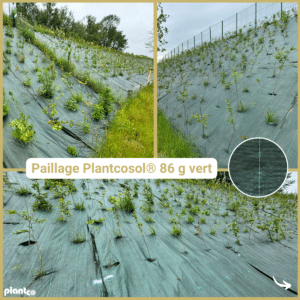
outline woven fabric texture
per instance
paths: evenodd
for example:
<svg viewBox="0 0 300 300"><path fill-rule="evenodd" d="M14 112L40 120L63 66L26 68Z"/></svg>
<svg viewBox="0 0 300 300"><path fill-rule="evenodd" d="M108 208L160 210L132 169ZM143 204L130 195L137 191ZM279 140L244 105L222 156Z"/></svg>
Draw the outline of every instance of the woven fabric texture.
<svg viewBox="0 0 300 300"><path fill-rule="evenodd" d="M231 178L236 187L242 192L250 196L266 196L276 191L283 183L286 177L288 169L288 164L284 153L275 143L265 139L258 138L249 140L241 144L234 152L231 157L229 165L229 170Z"/></svg>

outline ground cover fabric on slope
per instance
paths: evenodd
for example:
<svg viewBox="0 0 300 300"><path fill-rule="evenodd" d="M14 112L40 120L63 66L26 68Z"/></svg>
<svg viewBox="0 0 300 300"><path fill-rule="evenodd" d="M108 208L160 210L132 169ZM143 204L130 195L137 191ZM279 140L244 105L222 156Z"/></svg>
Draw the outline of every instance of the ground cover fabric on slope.
<svg viewBox="0 0 300 300"><path fill-rule="evenodd" d="M48 122L51 118L41 111L50 105L49 101L39 96L37 91L41 84L38 80L34 70L37 66L42 69L50 65L51 62L47 60L44 54L34 46L25 43L23 48L18 49L17 45L18 39L16 30L14 29L14 36L11 41L12 47L12 54L6 54L6 57L10 59L11 68L8 73L4 78L3 84L11 109L9 113L4 119L4 166L9 168L13 167L24 168L27 159L33 157L72 157L67 151L67 147L71 145L78 148L78 157L89 157L94 146L98 142L105 136L107 126L114 114L113 112L107 117L102 120L98 121L93 120L90 115L92 110L89 105L97 103L99 96L92 90L85 85L78 82L76 78L62 78L66 74L56 67L57 77L54 83L61 87L62 93L57 91L53 99L60 98L55 109L59 113L54 117L61 121L72 121L75 125L71 127L70 123L64 124L64 131L53 131ZM19 117L19 112L11 98L9 91L13 92L15 98L21 110L26 116L30 116L29 123L33 124L33 130L35 130L35 139L31 144L25 146L11 136L12 128L7 126L11 121ZM65 102L70 99L71 95L81 92L86 103L79 103L79 109L75 112L65 109ZM85 134L82 128L76 124L84 122L84 116L83 111L89 116L90 122L90 132ZM20 63L16 55L13 55L19 51L23 51L25 56L25 63ZM23 80L29 74L31 78L31 87L24 87ZM4 42L8 39L4 31ZM34 63L36 57L38 61ZM119 105L115 105L116 110ZM24 72L28 72L26 76ZM147 77L144 82L146 83Z"/></svg>
<svg viewBox="0 0 300 300"><path fill-rule="evenodd" d="M298 108L297 104L298 94L297 86L298 66L298 54L297 49L291 51L288 55L289 61L284 65L275 89L276 96L268 94L273 92L274 87L279 75L278 62L275 67L276 75L273 79L275 58L273 56L276 52L284 47L283 51L288 50L292 47L297 48L298 40L298 27L295 17L290 17L287 27L287 37L283 38L279 28L275 29L271 26L270 31L273 35L269 37L262 27L257 30L257 37L252 36L248 41L247 51L239 51L231 50L234 46L236 38L223 41L214 49L210 49L204 66L200 54L194 52L182 54L175 57L170 65L164 68L168 61L159 64L159 81L158 108L162 110L173 124L182 131L185 137L194 141L202 156L217 158L219 168L227 168L230 154L224 150L232 151L244 138L261 137L268 138L278 143L287 155L290 168L297 168L297 122ZM231 78L232 68L241 61L242 53L246 57L248 64L245 78L239 79L237 84L238 90L238 99L248 108L245 113L237 112L237 97L235 84ZM203 114L209 114L206 131L208 138L202 138L202 124L196 122L190 115L200 114L200 107ZM234 136L232 125L226 122L229 117L224 99L228 99L233 109L233 117L235 125L235 131ZM251 42L258 43L258 47L264 46L262 52L258 55L250 77L249 76L252 64L251 60L255 61L255 53L250 46ZM266 123L265 116L268 111L273 112L278 116L278 123L275 127ZM218 65L220 55L228 52L236 56L236 61L221 58L222 64L221 69ZM225 82L233 82L229 89L224 89L221 82L221 77L218 72L226 71ZM185 89L188 94L188 98L183 105L177 98ZM212 73L210 60L213 56L215 61L215 71ZM264 35L264 43L259 44L258 40ZM244 84L248 87L249 92L243 92ZM206 79L210 84L205 88L203 83ZM207 75L200 75L200 68ZM274 39L274 45L269 42ZM204 102L199 102L204 96ZM233 140L228 146L233 134ZM239 66L236 70L241 73ZM226 44L229 50L225 50Z"/></svg>
<svg viewBox="0 0 300 300"><path fill-rule="evenodd" d="M49 274L33 282L28 288L36 290L36 296L91 296L98 297L104 295L104 287L96 273L94 258L93 235L100 261L105 285L109 296L283 296L295 296L292 292L279 287L272 280L273 275L279 283L285 280L292 284L292 290L297 292L297 238L271 243L264 234L254 232L250 241L247 233L240 232L241 246L237 245L233 233L222 234L222 225L216 226L217 234L213 235L209 234L211 223L217 217L210 204L206 206L212 209L209 223L201 224L202 239L194 234L195 224L182 224L182 239L170 235L171 224L167 221L171 218L166 209L158 205L162 198L162 191L171 187L170 183L161 183L159 187L152 180L146 182L150 187L157 203L153 217L156 223L150 224L145 223L139 208L137 212L139 221L144 223L143 228L151 258L156 259L152 262L147 261L148 251L143 238L130 214L120 213L121 230L123 237L116 240L112 232L116 230L116 224L111 212L106 209L112 207L108 200L109 196L118 197L118 194L124 192L124 186L128 186L133 190L134 183L138 182L139 196L134 200L137 208L143 203L143 180L133 180L128 183L122 180L104 182L99 180L82 181L75 180L77 191L74 195L75 201L84 200L85 211L75 211L71 205L72 223L75 228L86 236L86 242L76 245L71 242L73 231L69 221L65 223L55 222L59 214L56 208L58 201L50 192L50 201L53 205L53 210L49 213L36 213L36 217L48 220L44 223L35 225L35 235L39 243L45 267ZM39 268L39 258L34 244L25 247L18 244L27 240L26 235L13 235L12 231L26 229L26 224L15 216L4 216L4 262L4 288L13 284L15 288L22 288L30 283L32 278L30 271ZM29 195L25 198L18 195L9 187L4 199L4 209L26 210L34 201ZM30 187L31 183L25 174L10 173L9 178L16 188L20 184ZM176 213L182 208L176 205L183 200L184 196L192 190L192 186L186 186L184 194L171 202ZM228 212L228 223L235 219L234 214L226 209L225 197L219 213ZM215 194L208 189L206 198L209 204L215 196L224 197L224 192L220 191ZM101 225L86 225L87 220L104 217L106 221ZM23 273L12 269L14 265L22 264ZM149 235L149 225L153 226L156 232L156 236ZM290 220L291 227L297 234L297 226ZM110 268L104 268L111 263L116 265ZM103 208L96 202L101 199ZM101 195L106 190L104 199ZM41 187L44 181L39 180ZM290 247L291 243L296 247Z"/></svg>
<svg viewBox="0 0 300 300"><path fill-rule="evenodd" d="M142 61L145 61L144 65L145 65L144 69L140 72L144 74L134 73L130 70L122 72L123 76L118 75L113 77L104 73L101 67L102 64L109 66L113 64L118 59L115 53L109 55L109 52L101 51L94 49L87 54L89 66L84 62L85 52L85 48L81 47L79 48L76 43L71 43L71 46L74 48L72 56L79 57L79 60L73 58L72 61L76 66L80 70L83 72L88 71L92 77L96 78L100 77L103 82L112 88L113 93L116 95L121 95L126 98L127 92L131 90L136 90L141 86L139 85L144 85L147 81L149 70L151 67L151 60L147 61L146 59L138 59ZM66 51L64 51L67 45L66 41L51 37L49 35L36 32L36 37L47 44L51 49L56 51L57 55L62 56L66 56ZM102 54L100 61L97 57L97 68L92 68L92 53ZM130 66L134 67L135 62L133 60ZM125 66L120 65L121 70ZM112 67L111 71L115 70Z"/></svg>

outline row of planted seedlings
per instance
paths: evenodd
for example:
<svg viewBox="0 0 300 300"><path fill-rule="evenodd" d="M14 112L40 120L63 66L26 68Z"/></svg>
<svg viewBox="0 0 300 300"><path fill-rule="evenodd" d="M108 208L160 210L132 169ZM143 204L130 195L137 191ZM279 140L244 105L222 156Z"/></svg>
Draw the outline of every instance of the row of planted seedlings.
<svg viewBox="0 0 300 300"><path fill-rule="evenodd" d="M231 249L234 242L241 246L245 243L251 244L256 240L254 236L264 234L271 243L291 238L296 234L297 226L297 195L276 194L262 199L249 198L236 191L231 184L212 180L204 182L189 180L155 180L155 187L152 181L138 180L125 180L123 184L115 180L106 180L98 181L98 185L93 184L94 189L90 188L90 180L80 180L82 197L78 201L78 186L71 180L44 180L44 187L37 181L33 181L31 188L23 185L13 187L8 178L4 177L5 188L10 187L20 196L31 196L34 200L31 208L26 205L26 211L5 210L9 217L16 215L26 223L26 229L16 230L12 234L28 234L28 242L33 241L36 246L40 261L40 269L34 271L33 281L45 275L43 260L38 241L35 237L36 224L42 224L47 220L36 218L36 211L46 212L45 216L56 208L57 217L56 222L70 223L73 234L71 242L77 244L86 243L86 236L82 228L77 228L72 222L72 209L82 211L86 209L86 204L90 199L93 204L92 209L92 215L88 216L84 226L92 226L95 234L90 236L96 241L99 234L105 237L108 249L109 264L104 267L110 268L116 266L120 263L113 261L110 251L110 238L122 239L126 223L134 223L141 235L148 254L146 258L150 263L157 259L151 255L149 236L155 237L159 231L155 229L156 216L160 216L159 222L166 222L170 229L169 234L181 241L185 255L187 253L183 235L192 234L199 237L208 251L206 235L220 235L228 241L225 247ZM48 193L43 190L50 190L53 194L54 200L48 200ZM107 195L107 191L111 193L120 190L121 185L121 190L117 196ZM20 264L13 268L23 272ZM97 267L101 267L101 252ZM288 226L289 222L294 226Z"/></svg>
<svg viewBox="0 0 300 300"><path fill-rule="evenodd" d="M127 74L126 80L130 80L135 73L140 75L147 74L152 65L152 60L143 58L142 59L131 56L124 56L122 52L113 53L111 54L95 47L79 45L71 40L66 41L64 40L54 41L53 44L50 38L48 42L53 51L57 51L61 53L64 52L64 55L70 55L77 66L86 69L91 69L105 79L109 77L125 76Z"/></svg>
<svg viewBox="0 0 300 300"><path fill-rule="evenodd" d="M248 86L256 87L259 91L268 91L269 95L276 96L276 91L282 71L288 67L295 66L295 61L289 61L289 56L292 51L297 51L296 44L287 47L288 27L293 22L297 23L297 9L279 14L265 20L258 29L250 28L245 32L241 29L237 33L215 41L211 43L205 43L201 46L159 63L159 75L160 81L159 90L168 94L173 93L176 98L182 105L182 113L178 113L177 118L184 118L184 133L189 136L188 128L194 120L202 126L202 136L205 140L209 135L208 120L212 112L207 113L203 107L211 97L206 98L207 92L210 87L215 88L219 97L216 106L220 107L220 100L229 89L234 88L236 95L236 99L225 99L228 116L226 120L233 128L233 136L235 132L235 120L233 112L244 113L258 105L250 99L246 103L241 100L241 93L249 94L251 99L251 91ZM274 78L274 87L267 86L262 82L264 78L253 76L253 70L259 66L264 56L268 56L267 63L270 71L269 78ZM268 106L264 112L264 117L267 124L275 126L279 123L279 115ZM186 103L191 100L199 102L199 112L190 116L186 115ZM189 95L187 88L193 84L199 86L199 92ZM242 140L247 139L246 135L241 135ZM228 152L231 144L232 138L226 150ZM265 100L262 105L266 106ZM236 103L234 108L232 102ZM191 77L191 74L198 75ZM297 76L297 70L294 75Z"/></svg>
<svg viewBox="0 0 300 300"><path fill-rule="evenodd" d="M228 231L232 231L236 239L236 244L241 244L239 234L239 232L249 233L249 242L251 242L251 233L266 233L266 237L272 242L292 238L296 235L297 227L297 195L293 194L292 195L280 193L261 199L250 198L240 193L230 184L210 181L205 189L207 194L204 203L208 205L204 211L204 214L210 213L214 219L214 224L219 224L223 229L223 233L227 233ZM192 198L193 193L186 193L186 199ZM210 234L216 234L216 231L210 227ZM194 188L200 188L197 183ZM195 202L199 201L196 198ZM191 204L186 205L191 207Z"/></svg>
<svg viewBox="0 0 300 300"><path fill-rule="evenodd" d="M39 268L32 271L33 278L27 287L31 285L36 280L53 272L53 270L45 270L44 262L39 239L36 236L36 231L38 231L41 224L45 223L52 212L56 211L56 222L70 224L72 232L71 239L70 241L75 244L79 244L85 242L86 240L85 234L82 233L82 228L77 228L75 224L72 221L72 212L70 205L72 204L74 210L81 211L85 209L84 201L75 201L74 194L78 191L72 180L65 180L61 179L53 180L45 180L43 185L40 180L32 180L31 187L25 184L18 184L15 188L15 184L10 182L9 176L4 175L4 191L7 190L25 198L23 203L17 202L13 203L19 208L17 209L6 209L4 214L8 216L10 221L13 216L17 216L20 220L21 228L11 232L16 235L28 235L28 240L18 245L25 246L35 244L39 259ZM13 266L13 270L23 273L28 273L27 270L23 270L22 264ZM71 200L65 199L71 194ZM22 212L20 209L22 206Z"/></svg>
<svg viewBox="0 0 300 300"><path fill-rule="evenodd" d="M33 278L31 282L27 287L39 278L48 275L49 271L45 271L43 260L43 254L40 248L40 244L34 232L38 229L36 225L44 223L49 212L49 218L52 212L57 213L56 222L70 224L72 231L72 237L71 242L75 244L81 244L87 241L84 231L84 226L92 226L94 231L91 235L93 242L97 239L97 234L100 234L100 228L94 226L98 226L102 225L105 230L105 237L108 245L109 265L101 266L101 252L99 261L95 262L98 267L112 268L120 263L113 261L110 253L109 242L111 237L118 239L122 238L121 223L121 218L120 214L125 214L125 222L131 222L127 219L132 217L143 238L149 254L147 260L151 262L156 259L151 258L148 245L143 232L143 224L138 218L133 201L138 193L138 184L135 184L135 195L131 196L128 184L122 185L124 188L124 193L119 193L118 198L110 196L108 200L110 207L105 207L104 203L106 194L105 185L109 185L113 184L114 180L104 180L93 190L89 187L90 180L81 180L81 186L82 198L78 201L78 189L72 180L59 180L53 179L45 180L43 186L39 181L33 180L31 187L19 184L15 187L8 177L4 175L4 189L15 193L24 198L24 203L27 210L19 211L12 209L4 210L10 219L14 215L18 217L22 222L22 229L26 223L26 229L16 230L12 234L28 234L28 244L35 244L40 260L40 268L33 271ZM88 216L86 221L79 229L72 220L73 210L82 211L86 210L86 202L91 199L93 210L88 212ZM108 213L108 220L113 219L113 227L107 227L105 222L104 211ZM22 268L22 263L13 267L13 269L23 273L27 273ZM41 219L37 218L38 212L42 212L45 219ZM98 210L102 212L102 216L95 217L95 214ZM20 245L27 246L26 241ZM20 202L16 205L20 208ZM148 190L145 189L145 195ZM30 200L27 199L30 195Z"/></svg>
<svg viewBox="0 0 300 300"><path fill-rule="evenodd" d="M149 224L149 235L156 235L154 224L155 222L155 212L161 209L165 210L171 217L168 221L171 227L170 232L171 235L180 237L182 232L183 224L194 224L196 228L195 234L198 235L202 232L200 226L207 223L209 226L209 233L214 235L217 234L217 228L223 227L223 233L232 232L236 239L236 243L240 244L239 232L249 233L249 239L251 242L251 232L266 232L268 237L272 242L288 238L294 236L295 232L290 231L287 227L287 221L295 222L297 214L297 203L295 195L278 194L266 198L262 201L254 200L241 194L230 185L222 184L222 191L218 183L212 184L209 188L196 186L193 189L189 183L175 182L169 182L170 188L167 188L162 191L159 187L164 180L155 180L157 187L159 196L155 195L150 186L145 180L143 184L143 203L140 208L144 221ZM114 207L110 209L115 215L117 222L117 229L115 232L116 239L122 237L119 211L124 213L125 222L128 222L126 214L132 214L138 224L135 213L136 207L134 203L134 199L139 193L138 182L134 182L133 191L129 184L131 180L126 180L124 187L125 191L123 197L120 193L118 198L110 196L109 201ZM141 231L142 224L138 225ZM167 214L165 218L167 221Z"/></svg>
<svg viewBox="0 0 300 300"><path fill-rule="evenodd" d="M213 185L208 189L204 187L195 186L192 190L190 185L178 184L171 182L170 187L163 190L161 196L158 206L164 209L170 217L169 222L172 226L171 235L181 237L183 224L193 224L196 229L194 234L203 238L201 228L206 223L209 227L209 234L216 235L219 227L223 227L223 233L232 232L236 239L236 244L241 244L239 234L240 230L245 233L249 233L249 239L251 242L251 233L266 231L268 237L271 241L275 241L294 236L295 232L290 231L286 225L288 220L296 221L297 207L296 196L285 196L281 194L260 203L242 195L234 190L229 186L220 193L218 185ZM153 223L155 219L147 217L145 221L149 223ZM265 213L267 208L276 213L276 214ZM160 180L156 180L156 184L161 185ZM285 200L289 199L288 205ZM192 226L186 228L194 228Z"/></svg>
<svg viewBox="0 0 300 300"><path fill-rule="evenodd" d="M28 234L28 241L19 245L26 246L30 244L35 244L40 260L40 268L33 271L33 279L27 287L39 278L49 274L51 271L45 271L43 259L43 254L40 248L40 242L36 237L35 232L39 226L47 221L47 214L52 215L53 211L56 215L56 222L70 225L72 234L69 242L76 244L82 244L87 241L86 232L85 230L86 226L93 226L94 233L90 232L89 227L87 228L94 243L95 234L100 233L100 228L94 226L99 226L104 223L106 241L109 249L109 236L116 238L120 238L118 231L118 222L116 222L116 230L109 231L104 222L106 217L95 217L95 210L104 211L103 205L104 197L106 192L103 183L111 183L115 180L103 180L93 191L89 184L91 180L87 179L74 184L74 180L54 179L45 180L44 185L38 180L33 180L31 186L19 184L15 187L7 175L4 175L4 192L13 192L24 198L24 202L25 210L21 211L13 209L5 211L11 221L12 216L17 216L22 222L22 229L26 225L26 229L16 230L12 234ZM77 210L80 212L87 210L88 215L84 214L87 219L79 226L73 221L73 217ZM118 262L113 262L109 251L109 264L103 267L110 268L118 265ZM13 267L13 269L23 273L28 272L22 269L22 263ZM113 205L109 211L114 212L115 205L113 200L113 196L110 200ZM102 267L101 260L96 262L96 269ZM88 200L92 202L92 210L89 210L87 206ZM37 217L39 213L42 213L44 220ZM16 202L18 208L23 206ZM82 193L79 199L78 192ZM96 206L93 205L96 201Z"/></svg>
<svg viewBox="0 0 300 300"><path fill-rule="evenodd" d="M81 129L84 135L89 133L91 128L91 123L96 125L101 120L107 118L111 111L118 107L117 99L113 95L109 87L102 84L102 82L90 78L88 73L83 74L79 73L73 74L71 70L75 69L69 57L65 58L61 57L56 57L54 52L50 56L45 44L37 42L40 48L43 52L36 51L34 44L27 44L29 31L25 28L19 29L17 33L17 38L14 39L14 32L12 28L6 26L5 33L6 38L4 41L6 48L3 53L5 65L2 73L6 76L10 70L17 79L16 72L20 72L24 75L21 80L23 85L29 93L42 98L47 105L42 112L49 116L49 125L51 125L53 130L61 131L64 125L68 123L70 127L77 126ZM30 116L26 116L19 105L12 91L6 91L4 86L3 91L3 118L10 113L10 101L14 102L20 114L19 118L12 121L7 125L13 127L12 136L27 146L34 140L35 136L33 125L29 123ZM57 120L58 113L57 108L66 88L71 94L70 98L64 102L64 109L74 112L81 110L82 118L82 122L76 122L72 120ZM92 96L92 93L83 94L81 91L74 92L73 87L79 84L85 85L89 80L90 88L97 93L98 99ZM11 59L13 43L20 49L14 53L18 60L18 65L16 71L11 64ZM32 73L36 73L37 81L41 83L37 91L29 90L33 83ZM78 156L78 149L71 145L66 144L68 153L74 156ZM63 71L60 78L57 78L57 70L55 64L59 66ZM76 78L80 83L74 82L74 74ZM33 62L34 64L33 70L29 69ZM41 67L42 64L47 65L46 67ZM23 35L26 39L21 39ZM26 60L30 60L27 65ZM83 82L78 80L79 77Z"/></svg>
<svg viewBox="0 0 300 300"><path fill-rule="evenodd" d="M71 52L74 59L77 63L81 63L88 68L99 68L104 72L104 76L109 77L124 76L125 71L129 77L125 79L130 80L132 74L147 74L152 66L153 60L147 57L123 52L99 46L92 43L81 40L75 39L71 37L67 38L58 30L57 32L41 26L36 25L35 30L40 33L50 35L45 38L49 39L49 46L52 47L52 50L56 49L60 50L63 49L68 52Z"/></svg>

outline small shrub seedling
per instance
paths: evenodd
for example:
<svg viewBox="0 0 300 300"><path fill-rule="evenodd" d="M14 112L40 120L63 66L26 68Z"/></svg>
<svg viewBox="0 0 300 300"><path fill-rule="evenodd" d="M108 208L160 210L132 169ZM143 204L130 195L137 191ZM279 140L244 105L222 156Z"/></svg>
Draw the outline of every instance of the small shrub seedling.
<svg viewBox="0 0 300 300"><path fill-rule="evenodd" d="M224 82L223 85L224 89L226 90L230 89L230 87L232 84L232 82L230 81L226 82Z"/></svg>
<svg viewBox="0 0 300 300"><path fill-rule="evenodd" d="M85 234L77 232L74 232L72 239L72 242L75 244L80 244L85 242L86 241L86 237Z"/></svg>
<svg viewBox="0 0 300 300"><path fill-rule="evenodd" d="M62 198L60 199L59 199L57 208L58 208L60 215L57 219L56 221L59 222L65 222L71 218L72 217L71 213L69 209L69 205L72 203L70 201L66 201Z"/></svg>
<svg viewBox="0 0 300 300"><path fill-rule="evenodd" d="M205 114L199 115L197 112L197 114L190 116L193 118L198 122L202 124L203 129L203 133L202 137L204 138L208 138L208 133L205 133L205 129L207 128L208 118L211 115L207 114Z"/></svg>
<svg viewBox="0 0 300 300"><path fill-rule="evenodd" d="M83 102L83 96L82 92L76 92L71 94L71 99L73 99L75 101L77 102L75 103L79 103Z"/></svg>
<svg viewBox="0 0 300 300"><path fill-rule="evenodd" d="M225 99L226 105L226 109L229 114L229 118L225 120L230 124L232 124L233 130L233 134L228 146L228 148L226 150L227 153L229 153L229 149L234 135L235 129L235 125L233 117L233 110L228 99Z"/></svg>
<svg viewBox="0 0 300 300"><path fill-rule="evenodd" d="M28 244L30 244L32 238L36 246L40 261L41 269L36 271L35 272L34 280L45 275L45 271L41 253L40 251L39 244L37 240L34 235L34 231L33 226L35 224L40 224L44 223L47 219L41 219L35 218L34 212L24 211L20 213L14 210L6 210L6 212L10 215L16 215L18 216L26 222L27 222L27 228L29 229L17 230L12 233L17 235L21 234L26 233L28 233Z"/></svg>
<svg viewBox="0 0 300 300"><path fill-rule="evenodd" d="M200 207L198 206L194 206L189 209L189 213L193 215L198 215L198 214L200 211Z"/></svg>
<svg viewBox="0 0 300 300"><path fill-rule="evenodd" d="M68 146L67 151L69 154L75 157L79 156L78 155L78 149L74 146Z"/></svg>
<svg viewBox="0 0 300 300"><path fill-rule="evenodd" d="M155 222L152 216L148 215L145 216L145 221L148 223L155 223Z"/></svg>
<svg viewBox="0 0 300 300"><path fill-rule="evenodd" d="M33 197L36 199L32 207L34 211L35 210L43 211L47 212L51 211L52 207L52 205L47 199L48 193L42 193L39 183L37 181L32 183L32 188L37 192L33 193Z"/></svg>
<svg viewBox="0 0 300 300"><path fill-rule="evenodd" d="M78 122L78 126L79 126L83 129L83 133L86 134L88 134L90 131L90 125L91 121L87 115L86 112L82 111L83 117L84 117L84 121L79 123Z"/></svg>
<svg viewBox="0 0 300 300"><path fill-rule="evenodd" d="M23 83L26 87L30 87L31 85L31 77L27 74L25 78L23 79Z"/></svg>
<svg viewBox="0 0 300 300"><path fill-rule="evenodd" d="M239 112L246 112L247 111L247 107L241 100L238 105L237 110Z"/></svg>
<svg viewBox="0 0 300 300"><path fill-rule="evenodd" d="M9 26L6 27L5 35L12 38L14 37L13 29Z"/></svg>
<svg viewBox="0 0 300 300"><path fill-rule="evenodd" d="M237 72L235 68L232 71L232 76L231 74L230 78L233 78L236 88L237 100L238 105L242 104L239 101L238 95L238 91L237 84L239 79L242 78L243 78L241 74Z"/></svg>
<svg viewBox="0 0 300 300"><path fill-rule="evenodd" d="M31 128L33 128L33 124L28 123L29 116L26 117L23 113L20 113L20 115L19 119L16 119L12 121L7 125L13 127L12 135L14 138L25 144L27 144L31 142L34 138L35 134L35 131Z"/></svg>
<svg viewBox="0 0 300 300"><path fill-rule="evenodd" d="M113 95L110 88L109 87L104 87L99 95L98 104L102 106L103 107L104 115L107 116L113 109L114 96Z"/></svg>
<svg viewBox="0 0 300 300"><path fill-rule="evenodd" d="M108 208L109 211L113 212L114 217L115 221L116 219L117 231L113 231L115 238L122 238L121 225L120 221L120 217L118 211L120 208L120 200L112 196L109 198L109 202L114 206L112 208Z"/></svg>
<svg viewBox="0 0 300 300"><path fill-rule="evenodd" d="M175 236L176 237L182 236L181 235L182 231L178 226L173 224L172 226L171 235Z"/></svg>
<svg viewBox="0 0 300 300"><path fill-rule="evenodd" d="M86 209L85 208L84 201L82 200L79 202L75 202L74 207L75 211L76 210L82 211Z"/></svg>
<svg viewBox="0 0 300 300"><path fill-rule="evenodd" d="M180 96L177 96L177 101L181 102L185 113L185 120L187 119L186 113L185 102L190 99L190 98L186 89L184 89L181 93L180 91ZM185 121L185 127L187 128L186 123Z"/></svg>
<svg viewBox="0 0 300 300"><path fill-rule="evenodd" d="M210 234L215 235L216 233L215 229L214 228L210 228Z"/></svg>
<svg viewBox="0 0 300 300"><path fill-rule="evenodd" d="M3 90L3 119L10 111L9 100L6 96L6 93L4 87Z"/></svg>
<svg viewBox="0 0 300 300"><path fill-rule="evenodd" d="M65 103L65 107L69 110L73 111L77 111L79 107L79 106L76 101L77 100L75 100L71 98L72 99L67 100Z"/></svg>
<svg viewBox="0 0 300 300"><path fill-rule="evenodd" d="M147 260L151 262L155 260L156 259L151 258L150 253L150 251L144 235L143 230L143 223L139 222L138 223L138 219L135 211L132 215L135 220L137 224L137 226L141 233L146 246L148 251L149 258Z"/></svg>
<svg viewBox="0 0 300 300"><path fill-rule="evenodd" d="M155 230L151 225L150 227L150 234L154 236L155 234L156 236L156 232Z"/></svg>
<svg viewBox="0 0 300 300"><path fill-rule="evenodd" d="M134 212L135 211L134 198L131 194L129 190L126 190L124 196L120 196L120 206L125 212L130 213Z"/></svg>
<svg viewBox="0 0 300 300"><path fill-rule="evenodd" d="M56 77L56 71L53 64L52 64L45 68L44 70L37 73L38 80L42 83L42 85L38 90L39 95L45 98L51 98L55 95L56 89L56 85L54 85L54 80Z"/></svg>
<svg viewBox="0 0 300 300"><path fill-rule="evenodd" d="M104 109L102 105L99 103L98 103L93 106L93 111L91 115L93 119L97 121L103 119L105 115Z"/></svg>
<svg viewBox="0 0 300 300"><path fill-rule="evenodd" d="M288 55L290 52L290 50L285 50L287 51L278 51L274 56L277 61L278 61L279 65L278 67L280 71L274 86L273 91L271 95L275 95L275 91L278 80L280 76L282 70L285 64L288 60ZM293 48L294 47L290 48L293 49Z"/></svg>
<svg viewBox="0 0 300 300"><path fill-rule="evenodd" d="M239 227L236 221L234 221L231 223L227 225L230 227L230 231L233 231L234 235L236 238L236 243L240 245L239 234L238 236L239 231Z"/></svg>
<svg viewBox="0 0 300 300"><path fill-rule="evenodd" d="M31 189L25 186L20 186L15 190L18 195L22 196L26 196L32 194L31 190L29 190Z"/></svg>
<svg viewBox="0 0 300 300"><path fill-rule="evenodd" d="M104 216L103 218L95 219L91 220L94 222L92 223L99 224L103 224L103 223L105 220Z"/></svg>
<svg viewBox="0 0 300 300"><path fill-rule="evenodd" d="M265 119L268 124L276 126L278 123L278 117L275 112L271 111L268 107L265 117Z"/></svg>
<svg viewBox="0 0 300 300"><path fill-rule="evenodd" d="M194 222L196 220L190 215L189 215L186 220L187 223L190 224Z"/></svg>

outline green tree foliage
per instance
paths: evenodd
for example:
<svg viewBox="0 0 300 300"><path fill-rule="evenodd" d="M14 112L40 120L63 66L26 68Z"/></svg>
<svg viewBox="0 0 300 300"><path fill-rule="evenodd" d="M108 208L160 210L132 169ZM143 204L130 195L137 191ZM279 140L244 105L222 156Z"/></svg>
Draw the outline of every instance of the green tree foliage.
<svg viewBox="0 0 300 300"><path fill-rule="evenodd" d="M166 49L162 46L168 43L164 38L165 36L168 32L168 28L163 26L164 23L166 22L169 15L165 14L164 13L161 3L158 3L157 6L158 15L157 18L157 40L158 44L157 47L157 51L164 52Z"/></svg>
<svg viewBox="0 0 300 300"><path fill-rule="evenodd" d="M21 14L31 23L35 22L40 25L45 26L53 30L59 30L63 31L66 37L81 38L87 41L109 48L122 51L126 49L128 43L126 37L117 27L120 23L120 18L117 16L112 14L105 17L98 23L95 16L89 15L84 18L80 21L76 21L74 17L73 12L69 10L67 6L61 8L57 8L55 3L43 3L43 9L41 9L34 3L18 3L17 9L19 14ZM86 25L83 24L83 20L86 20Z"/></svg>
<svg viewBox="0 0 300 300"><path fill-rule="evenodd" d="M149 52L153 53L154 49L154 34L152 30L150 31L149 32L149 38L147 43L145 43L146 48L150 51Z"/></svg>
<svg viewBox="0 0 300 300"><path fill-rule="evenodd" d="M108 15L101 20L100 25L100 34L101 32L99 43L102 47L103 46L114 49L115 50L119 50L127 48L127 41L126 37L122 33L122 31L117 31L117 27L120 23L120 19L118 16L114 15Z"/></svg>

